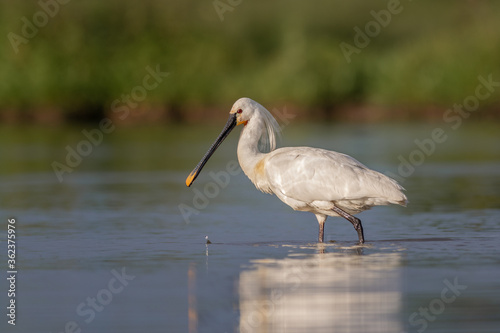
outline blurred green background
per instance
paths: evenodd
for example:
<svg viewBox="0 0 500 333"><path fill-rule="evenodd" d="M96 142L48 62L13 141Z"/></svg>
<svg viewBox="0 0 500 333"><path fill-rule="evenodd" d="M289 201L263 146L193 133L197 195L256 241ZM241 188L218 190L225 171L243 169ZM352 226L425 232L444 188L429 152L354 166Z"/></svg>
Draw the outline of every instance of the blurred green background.
<svg viewBox="0 0 500 333"><path fill-rule="evenodd" d="M398 1L282 1L106 0L70 0L14 1L0 0L0 34L4 37L0 47L0 120L5 123L32 122L53 123L98 120L107 115L120 116L112 103L142 84L148 67L171 73L154 89L150 89L134 110L140 115L128 121L205 122L210 118L224 118L232 103L241 96L251 97L270 109L276 105L286 105L299 111L303 119L398 120L440 118L444 110L473 94L480 75L500 81L500 2L483 0L432 1L428 0L402 0L386 26L381 25L367 46L352 54L348 63L340 46L342 42L355 46L355 26L365 31L366 24L375 20L371 10L379 13ZM500 94L496 92L479 106L488 112L476 113L475 120L499 116Z"/></svg>

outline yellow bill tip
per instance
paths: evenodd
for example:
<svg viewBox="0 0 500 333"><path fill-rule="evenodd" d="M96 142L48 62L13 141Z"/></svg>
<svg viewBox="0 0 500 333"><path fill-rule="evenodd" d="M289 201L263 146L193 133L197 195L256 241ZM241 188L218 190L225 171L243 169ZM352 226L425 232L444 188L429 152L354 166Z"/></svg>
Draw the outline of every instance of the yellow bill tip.
<svg viewBox="0 0 500 333"><path fill-rule="evenodd" d="M191 186L192 182L193 182L196 175L196 171L194 169L188 176L186 179L186 186L189 187Z"/></svg>

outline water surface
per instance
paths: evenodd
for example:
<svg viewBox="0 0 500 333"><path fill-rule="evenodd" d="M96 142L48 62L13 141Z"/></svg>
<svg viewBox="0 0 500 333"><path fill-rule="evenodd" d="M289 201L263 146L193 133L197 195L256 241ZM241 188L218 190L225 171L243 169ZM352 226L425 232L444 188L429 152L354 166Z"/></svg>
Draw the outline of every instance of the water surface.
<svg viewBox="0 0 500 333"><path fill-rule="evenodd" d="M121 128L103 137L102 142L59 182L50 165L55 161L65 163L66 146L76 147L83 138L80 128L49 129L3 128L0 203L2 218L1 238L4 250L8 216L17 220L18 271L17 290L18 315L16 329L1 320L2 331L37 332L65 332L77 327L83 332L414 332L497 332L500 321L500 166L499 126L494 124L466 124L456 131L447 131L448 140L438 145L409 176L398 175L399 156L408 160L416 147L414 140L425 140L436 126L430 125L291 125L285 128L283 145L312 145L350 154L377 171L390 172L400 178L410 201L408 207L378 207L360 214L368 243L361 247L356 244L357 235L348 221L330 217L325 225L325 245L316 244L318 226L313 214L293 211L274 197L258 192L240 171L217 184L212 175L235 164L237 135L233 133L207 165L191 189L185 187L184 180L221 129L214 127L179 127ZM6 303L7 280L1 279L2 297ZM213 244L204 244L206 234Z"/></svg>

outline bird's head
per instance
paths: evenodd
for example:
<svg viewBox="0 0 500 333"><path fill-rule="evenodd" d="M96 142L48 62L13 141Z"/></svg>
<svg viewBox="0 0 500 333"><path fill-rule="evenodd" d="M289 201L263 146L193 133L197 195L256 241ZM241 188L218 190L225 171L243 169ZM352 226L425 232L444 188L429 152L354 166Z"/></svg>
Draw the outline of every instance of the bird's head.
<svg viewBox="0 0 500 333"><path fill-rule="evenodd" d="M230 112L230 115L234 115L236 118L236 124L239 125L241 124L246 125L254 113L257 108L262 107L261 105L249 98L239 98L233 105Z"/></svg>

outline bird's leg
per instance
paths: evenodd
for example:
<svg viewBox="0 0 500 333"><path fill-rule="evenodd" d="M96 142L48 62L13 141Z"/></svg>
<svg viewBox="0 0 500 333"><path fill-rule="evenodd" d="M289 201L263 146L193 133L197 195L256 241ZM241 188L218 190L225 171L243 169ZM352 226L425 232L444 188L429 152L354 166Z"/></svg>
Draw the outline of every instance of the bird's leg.
<svg viewBox="0 0 500 333"><path fill-rule="evenodd" d="M362 224L360 219L353 216L356 222L354 223L353 224L354 227L358 234L358 236L360 244L362 244L365 242L364 238L364 234Z"/></svg>
<svg viewBox="0 0 500 333"><path fill-rule="evenodd" d="M324 225L327 218L327 216L322 214L315 214L319 224L319 232L318 241L319 243L323 243L324 241Z"/></svg>
<svg viewBox="0 0 500 333"><path fill-rule="evenodd" d="M324 222L320 223L319 224L319 232L318 241L319 243L323 243L324 241Z"/></svg>
<svg viewBox="0 0 500 333"><path fill-rule="evenodd" d="M364 237L363 229L362 225L361 220L354 216L335 206L334 205L333 209L336 213L343 217L353 224L354 228L357 232L358 233L359 243L362 243L361 244L365 242Z"/></svg>

